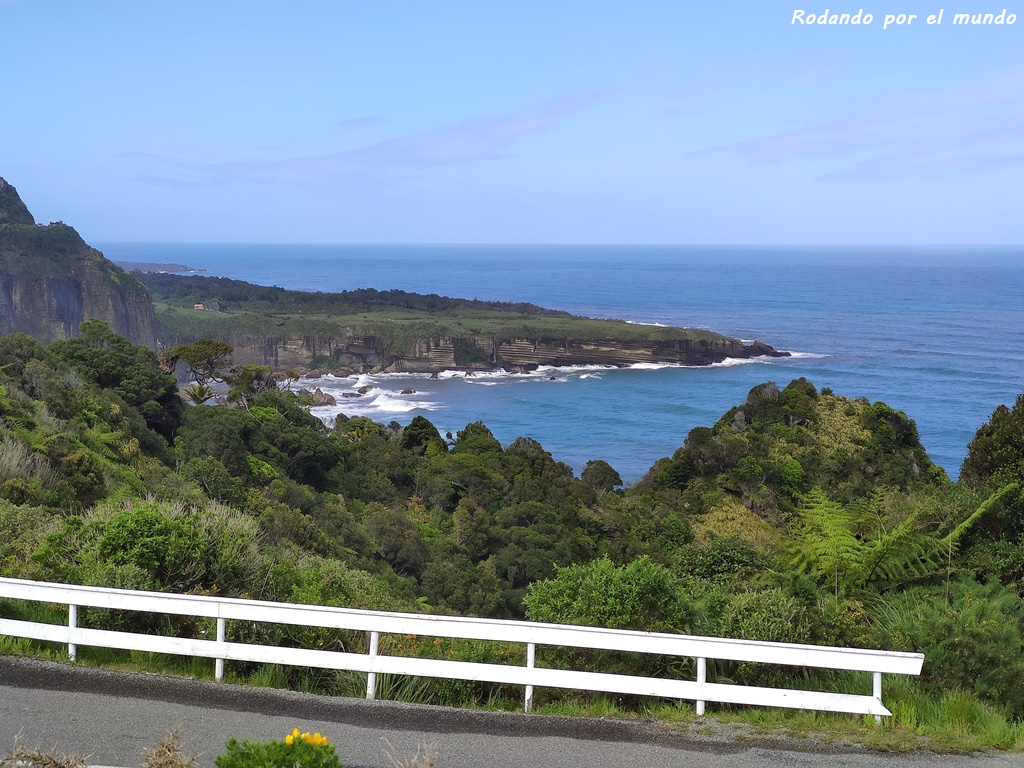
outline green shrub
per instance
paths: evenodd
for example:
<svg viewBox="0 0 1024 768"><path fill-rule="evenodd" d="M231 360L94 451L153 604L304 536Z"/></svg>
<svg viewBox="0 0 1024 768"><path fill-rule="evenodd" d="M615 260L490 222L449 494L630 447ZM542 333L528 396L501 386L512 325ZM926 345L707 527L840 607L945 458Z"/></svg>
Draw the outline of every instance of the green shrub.
<svg viewBox="0 0 1024 768"><path fill-rule="evenodd" d="M1015 593L997 583L982 585L967 579L949 584L947 595L944 587L917 588L901 594L876 612L879 617L878 638L882 647L924 653L925 659L922 677L929 686L938 691L950 691L958 688L973 692L985 700L1005 706L1016 715L1024 714L1024 608Z"/></svg>
<svg viewBox="0 0 1024 768"><path fill-rule="evenodd" d="M83 516L69 516L62 519L59 526L46 536L32 559L41 566L43 577L63 582L187 592L195 590L237 595L249 590L256 580L259 567L257 525L248 517L212 503L201 509L151 501L131 501L121 505L107 503ZM108 582L112 572L129 573L146 575L139 583L125 584Z"/></svg>
<svg viewBox="0 0 1024 768"><path fill-rule="evenodd" d="M709 582L722 583L727 582L742 571L756 572L766 569L768 560L756 550L753 545L743 539L733 536L727 537L713 536L705 546L690 545L681 549L679 565L683 573Z"/></svg>
<svg viewBox="0 0 1024 768"><path fill-rule="evenodd" d="M32 578L34 574L34 565L31 560L31 554L40 543L45 528L51 518L51 513L37 507L17 506L7 501L0 500L0 576L19 578Z"/></svg>
<svg viewBox="0 0 1024 768"><path fill-rule="evenodd" d="M809 622L805 607L793 597L779 589L761 590L733 595L725 608L720 621L720 631L723 636L761 641L793 643L807 643L810 638Z"/></svg>
<svg viewBox="0 0 1024 768"><path fill-rule="evenodd" d="M280 741L254 742L246 740L239 742L233 738L226 743L226 751L214 759L217 768L313 768L343 768L334 748L320 733L312 734L306 733L300 734L297 729Z"/></svg>
<svg viewBox="0 0 1024 768"><path fill-rule="evenodd" d="M524 601L528 618L537 621L658 632L688 632L698 619L696 608L687 598L679 579L668 569L653 562L646 555L623 567L616 567L607 557L584 565L559 568L556 577L531 584Z"/></svg>
<svg viewBox="0 0 1024 768"><path fill-rule="evenodd" d="M644 556L623 567L616 567L607 557L582 565L559 568L556 577L531 584L524 599L527 618L536 621L660 632L689 633L701 622L701 610L689 599L685 584L673 572ZM689 673L690 660L641 654L546 649L543 655L544 661L555 666L635 675L676 676Z"/></svg>
<svg viewBox="0 0 1024 768"><path fill-rule="evenodd" d="M731 595L719 618L718 635L729 637L760 641L792 643L808 643L811 637L811 621L805 604L780 589L767 589ZM712 666L717 677L727 677L741 684L780 685L794 672L793 668L743 662L736 664L717 660Z"/></svg>

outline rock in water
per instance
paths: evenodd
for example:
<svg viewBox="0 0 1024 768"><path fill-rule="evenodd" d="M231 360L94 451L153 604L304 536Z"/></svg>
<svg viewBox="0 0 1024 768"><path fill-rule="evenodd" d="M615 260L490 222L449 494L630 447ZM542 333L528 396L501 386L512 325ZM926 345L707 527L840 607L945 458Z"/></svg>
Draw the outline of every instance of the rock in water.
<svg viewBox="0 0 1024 768"><path fill-rule="evenodd" d="M313 393L313 402L314 406L333 406L337 404L335 397L322 391L318 386Z"/></svg>

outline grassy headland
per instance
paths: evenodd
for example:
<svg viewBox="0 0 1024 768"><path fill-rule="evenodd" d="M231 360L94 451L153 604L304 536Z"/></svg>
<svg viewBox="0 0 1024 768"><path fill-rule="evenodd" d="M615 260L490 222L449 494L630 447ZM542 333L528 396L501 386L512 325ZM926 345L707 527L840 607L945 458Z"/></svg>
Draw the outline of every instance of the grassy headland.
<svg viewBox="0 0 1024 768"><path fill-rule="evenodd" d="M470 335L529 338L638 341L653 340L722 341L730 338L707 330L634 324L620 320L587 318L526 303L491 302L411 293L396 290L382 291L367 289L330 293L288 290L224 278L154 274L141 275L155 303L162 324L169 333L185 336L224 334L230 332L266 335L298 334L341 335L371 335L380 331L381 325L401 325L415 330L416 335L453 337ZM219 312L197 311L193 305L217 303Z"/></svg>
<svg viewBox="0 0 1024 768"><path fill-rule="evenodd" d="M150 274L143 277L154 299L164 339L171 342L191 342L204 337L226 340L234 346L237 360L277 368L321 368L359 372L379 370L434 372L452 368L534 368L541 365L602 365L625 366L637 363L674 363L705 366L725 359L784 354L757 342L750 344L711 331L633 324L620 320L586 318L525 303L511 304L369 289L332 293L293 291L227 279Z"/></svg>

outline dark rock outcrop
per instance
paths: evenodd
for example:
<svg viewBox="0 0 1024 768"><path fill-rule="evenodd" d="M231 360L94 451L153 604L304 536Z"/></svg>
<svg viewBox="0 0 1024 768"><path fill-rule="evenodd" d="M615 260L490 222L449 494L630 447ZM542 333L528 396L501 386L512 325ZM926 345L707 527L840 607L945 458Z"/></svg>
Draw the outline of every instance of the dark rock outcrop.
<svg viewBox="0 0 1024 768"><path fill-rule="evenodd" d="M61 222L38 226L14 187L0 177L0 333L24 332L46 343L75 336L79 323L90 318L106 321L114 331L135 343L156 349L158 324L149 292L140 281L108 260L98 251L88 246L73 228Z"/></svg>
<svg viewBox="0 0 1024 768"><path fill-rule="evenodd" d="M313 404L315 406L333 406L337 404L336 399L331 395L322 391L321 388L317 387L312 394Z"/></svg>

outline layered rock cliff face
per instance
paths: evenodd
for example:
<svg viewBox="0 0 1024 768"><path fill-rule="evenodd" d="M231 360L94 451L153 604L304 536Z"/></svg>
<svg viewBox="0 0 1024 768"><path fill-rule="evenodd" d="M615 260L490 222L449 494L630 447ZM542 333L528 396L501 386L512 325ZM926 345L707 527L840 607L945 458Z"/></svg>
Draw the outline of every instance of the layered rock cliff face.
<svg viewBox="0 0 1024 768"><path fill-rule="evenodd" d="M343 371L435 372L454 369L531 369L541 366L603 365L620 366L647 363L668 363L697 366L718 363L728 358L743 359L760 356L788 356L759 341L745 346L741 341L722 336L718 339L695 341L678 340L666 341L493 339L489 338L449 338L417 339L402 350L395 350L376 337L240 336L224 339L234 347L234 363L268 365L278 369L306 369L312 365Z"/></svg>
<svg viewBox="0 0 1024 768"><path fill-rule="evenodd" d="M149 293L139 280L121 269L85 243L73 228L62 223L39 226L13 187L0 177L0 333L23 332L45 342L68 338L76 334L79 323L87 319L105 320L115 332L128 338L134 343L157 349L157 321Z"/></svg>

